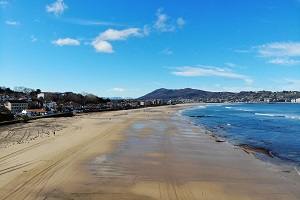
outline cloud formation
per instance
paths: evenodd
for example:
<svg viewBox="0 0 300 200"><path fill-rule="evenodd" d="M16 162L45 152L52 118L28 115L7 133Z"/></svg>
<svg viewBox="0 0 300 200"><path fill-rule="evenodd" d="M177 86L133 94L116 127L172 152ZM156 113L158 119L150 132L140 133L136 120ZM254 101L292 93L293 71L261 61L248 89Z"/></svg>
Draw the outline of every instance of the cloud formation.
<svg viewBox="0 0 300 200"><path fill-rule="evenodd" d="M271 43L263 45L258 46L255 48L257 48L260 55L260 56L265 57L270 57L275 56L282 57L286 56L289 57L296 56L300 56L300 42L274 42L276 43Z"/></svg>
<svg viewBox="0 0 300 200"><path fill-rule="evenodd" d="M71 19L64 19L64 21L75 24L85 26L125 26L123 25L111 22L103 21L88 20L82 19L75 18Z"/></svg>
<svg viewBox="0 0 300 200"><path fill-rule="evenodd" d="M275 43L270 43L258 46L253 47L257 52L259 56L260 57L268 60L267 63L285 65L295 65L300 63L300 60L292 59L292 57L300 57L300 42L273 42Z"/></svg>
<svg viewBox="0 0 300 200"><path fill-rule="evenodd" d="M92 41L91 45L94 46L95 50L98 52L109 53L114 53L112 45L108 42L106 41L116 41L125 40L130 37L134 36L135 37L139 37L143 36L140 29L138 28L131 28L122 30L109 29L99 34L99 36Z"/></svg>
<svg viewBox="0 0 300 200"><path fill-rule="evenodd" d="M89 44L93 46L97 53L98 52L107 53L111 53L115 52L112 45L109 41L122 41L126 40L130 37L142 37L150 35L150 34L155 28L157 31L164 32L172 32L179 28L183 27L186 23L184 19L180 17L174 22L173 23L169 23L168 21L170 17L163 13L162 14L163 8L159 8L156 13L157 19L153 25L144 25L143 28L131 28L120 30L118 30L110 28L105 31L100 33L100 34ZM173 52L168 49L165 50L160 53L171 55ZM81 23L84 22L83 24L85 25L89 25L91 23L88 21L80 21ZM100 22L100 25L106 25L108 24L104 23Z"/></svg>
<svg viewBox="0 0 300 200"><path fill-rule="evenodd" d="M225 77L235 79L239 79L244 81L248 84L252 84L253 82L253 80L248 77L248 76L240 74L235 73L231 70L226 68L218 68L216 67L199 65L198 67L191 67L187 66L174 68L177 70L170 73L177 76L193 77L208 76L214 76Z"/></svg>
<svg viewBox="0 0 300 200"><path fill-rule="evenodd" d="M186 24L185 20L181 17L180 16L177 20L177 24L181 27L185 25Z"/></svg>
<svg viewBox="0 0 300 200"><path fill-rule="evenodd" d="M176 23L174 22L169 22L170 17L162 12L163 10L163 8L159 8L156 13L157 18L154 24L154 28L158 31L163 32L172 32L179 28L181 28L186 23L184 19L181 17L177 18Z"/></svg>
<svg viewBox="0 0 300 200"><path fill-rule="evenodd" d="M269 63L273 64L288 65L295 65L300 63L300 61L298 60L296 60L284 57L282 58L278 57L280 58L275 58L268 61L266 62Z"/></svg>
<svg viewBox="0 0 300 200"><path fill-rule="evenodd" d="M33 34L31 37L31 41L34 42L38 41L37 40L37 39Z"/></svg>
<svg viewBox="0 0 300 200"><path fill-rule="evenodd" d="M107 91L121 92L123 92L127 89L121 88L114 88L110 90Z"/></svg>
<svg viewBox="0 0 300 200"><path fill-rule="evenodd" d="M60 37L60 39L52 41L52 45L53 44L60 46L64 46L66 45L73 46L79 46L80 44L81 43L77 40L69 38L67 38L61 39Z"/></svg>
<svg viewBox="0 0 300 200"><path fill-rule="evenodd" d="M46 11L50 13L54 13L57 16L61 15L68 7L63 1L64 0L57 0L57 1L50 5L47 5L46 7Z"/></svg>
<svg viewBox="0 0 300 200"><path fill-rule="evenodd" d="M119 31L120 30L109 29L105 31L104 32L99 34L98 39L101 40L109 41L120 40L126 40L128 37L133 36L142 36L142 35L139 28L128 28L130 29L126 29Z"/></svg>
<svg viewBox="0 0 300 200"><path fill-rule="evenodd" d="M170 50L170 48L167 48L161 52L162 54L171 55L173 54L173 51Z"/></svg>
<svg viewBox="0 0 300 200"><path fill-rule="evenodd" d="M5 8L8 4L8 2L6 1L0 1L0 7Z"/></svg>
<svg viewBox="0 0 300 200"><path fill-rule="evenodd" d="M6 21L5 23L9 25L14 25L12 26L16 25L19 25L19 22L13 21Z"/></svg>
<svg viewBox="0 0 300 200"><path fill-rule="evenodd" d="M114 51L112 45L106 41L95 39L91 44L93 45L96 51L96 52L109 53L113 53Z"/></svg>
<svg viewBox="0 0 300 200"><path fill-rule="evenodd" d="M227 65L228 67L235 68L239 68L244 69L247 67L240 66L234 63L228 62L224 64Z"/></svg>

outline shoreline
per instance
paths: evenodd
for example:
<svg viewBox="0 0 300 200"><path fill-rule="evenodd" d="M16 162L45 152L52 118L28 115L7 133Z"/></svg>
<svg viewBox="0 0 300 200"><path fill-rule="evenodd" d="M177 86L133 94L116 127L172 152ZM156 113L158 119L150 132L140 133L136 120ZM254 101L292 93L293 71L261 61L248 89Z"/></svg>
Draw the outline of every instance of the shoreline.
<svg viewBox="0 0 300 200"><path fill-rule="evenodd" d="M2 172L10 166L13 171L5 170L8 172L0 176L4 182L0 183L0 194L9 199L42 199L53 200L66 198L73 199L166 199L241 199L298 199L300 195L298 190L299 184L299 179L293 180L285 176L270 163L265 163L239 149L234 148L225 142L217 142L200 127L192 125L175 113L189 105L146 108L141 110L121 111L91 114L83 116L74 124L57 132L57 135L43 138L25 144L15 145L3 150L0 154L0 168ZM27 187L21 187L25 182Z"/></svg>
<svg viewBox="0 0 300 200"><path fill-rule="evenodd" d="M229 137L223 137L217 134L217 131L213 129L208 128L200 124L195 123L192 119L195 118L202 118L213 117L209 115L185 115L187 116L182 116L185 117L189 121L196 126L198 126L207 130L207 134L208 134L216 138L216 142L227 142L236 147L242 148L246 153L252 156L254 156L258 159L262 160L264 162L270 162L278 166L286 166L296 167L298 166L297 161L283 157L280 156L275 153L270 149L267 147L257 146L254 144L247 144L247 142L243 141L236 141ZM192 108L196 106L191 106L192 109L184 109L187 110L194 110L198 108ZM203 105L208 105L209 107L209 104L199 104L200 106ZM223 129L223 126L218 126L222 129ZM239 105L237 104L229 104L232 105ZM293 117L288 117L291 118L295 118ZM279 103L282 104L284 103Z"/></svg>

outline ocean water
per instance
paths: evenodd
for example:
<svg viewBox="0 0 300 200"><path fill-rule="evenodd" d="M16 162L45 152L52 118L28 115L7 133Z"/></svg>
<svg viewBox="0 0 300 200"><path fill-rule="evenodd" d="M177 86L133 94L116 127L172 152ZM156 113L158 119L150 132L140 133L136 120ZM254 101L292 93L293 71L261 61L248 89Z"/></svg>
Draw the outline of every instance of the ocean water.
<svg viewBox="0 0 300 200"><path fill-rule="evenodd" d="M294 165L300 165L300 104L220 104L216 105L212 104L190 107L181 113L183 116L187 116L191 122L204 126L207 129L214 135L229 142L234 145L244 144L253 147L267 149L274 158L270 159L276 162L282 162Z"/></svg>

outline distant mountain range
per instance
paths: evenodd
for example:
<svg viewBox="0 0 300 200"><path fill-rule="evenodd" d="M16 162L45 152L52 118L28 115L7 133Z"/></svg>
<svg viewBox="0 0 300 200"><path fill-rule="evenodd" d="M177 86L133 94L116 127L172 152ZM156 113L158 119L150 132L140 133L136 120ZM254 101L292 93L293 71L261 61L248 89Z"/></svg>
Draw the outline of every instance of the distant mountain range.
<svg viewBox="0 0 300 200"><path fill-rule="evenodd" d="M251 91L243 91L238 93L228 92L211 92L207 91L188 88L182 89L168 89L162 88L154 91L137 99L139 100L160 99L169 100L188 99L207 102L227 102L225 101L239 102L293 102L295 99L300 98L300 91L284 91L280 92L262 91L255 92Z"/></svg>

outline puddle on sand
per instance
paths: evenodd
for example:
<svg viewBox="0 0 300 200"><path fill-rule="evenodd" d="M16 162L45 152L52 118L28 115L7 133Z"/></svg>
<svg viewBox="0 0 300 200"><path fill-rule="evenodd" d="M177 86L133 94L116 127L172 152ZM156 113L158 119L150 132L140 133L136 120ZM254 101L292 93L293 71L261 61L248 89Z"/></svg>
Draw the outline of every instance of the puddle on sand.
<svg viewBox="0 0 300 200"><path fill-rule="evenodd" d="M132 127L134 129L136 129L136 131L140 131L148 126L146 125L148 124L133 124Z"/></svg>
<svg viewBox="0 0 300 200"><path fill-rule="evenodd" d="M90 162L88 167L94 178L96 178L101 182L107 181L112 182L112 180L122 182L132 183L136 181L151 180L164 180L176 177L193 180L200 176L201 173L197 172L198 171L199 160L195 159L199 151L195 150L199 147L199 132L194 132L186 127L186 124L178 122L174 127L174 119L169 119L171 120L157 121L153 124L139 123L132 125L131 129L127 131L127 135L131 138L127 141L124 141L120 143L117 151L111 154L96 157L95 159ZM141 137L142 132L149 132L146 137Z"/></svg>

